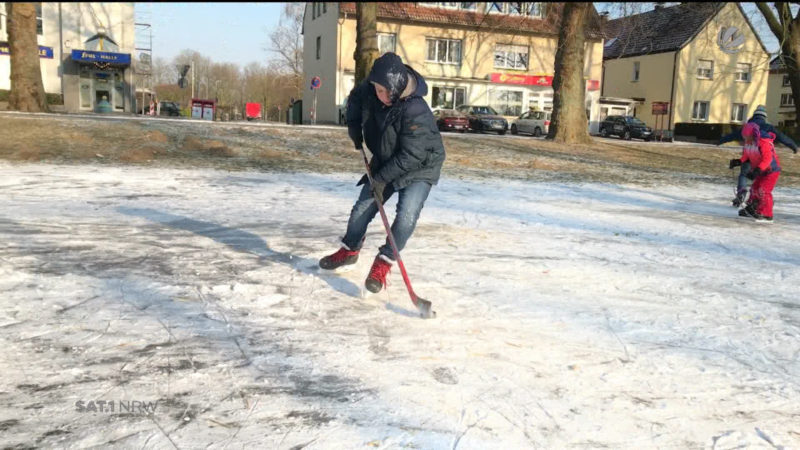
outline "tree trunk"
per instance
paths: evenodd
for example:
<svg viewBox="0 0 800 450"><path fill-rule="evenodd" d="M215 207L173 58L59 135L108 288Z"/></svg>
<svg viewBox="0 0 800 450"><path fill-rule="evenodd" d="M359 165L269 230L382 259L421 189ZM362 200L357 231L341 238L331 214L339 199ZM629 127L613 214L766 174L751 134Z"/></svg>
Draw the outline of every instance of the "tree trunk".
<svg viewBox="0 0 800 450"><path fill-rule="evenodd" d="M789 79L795 108L795 121L800 120L800 63L797 58L800 54L800 10L793 19L789 3L779 2L774 3L778 13L777 17L767 3L757 1L756 5L764 17L770 30L776 37L780 45L780 59L784 66Z"/></svg>
<svg viewBox="0 0 800 450"><path fill-rule="evenodd" d="M356 48L354 56L355 62L355 86L358 86L362 80L366 78L373 65L375 60L380 56L377 41L377 10L378 4L373 2L356 2L357 14L357 25Z"/></svg>
<svg viewBox="0 0 800 450"><path fill-rule="evenodd" d="M559 142L573 144L587 143L591 142L588 132L588 121L585 110L585 98L586 82L584 78L585 40L585 25L587 21L588 13L591 9L591 3L575 3L567 2L564 6L555 61L555 72L553 81L554 99L552 119L547 138Z"/></svg>
<svg viewBox="0 0 800 450"><path fill-rule="evenodd" d="M8 109L20 111L35 112L48 111L42 79L38 45L37 39L36 12L34 3L18 3L6 2L10 61L10 91Z"/></svg>

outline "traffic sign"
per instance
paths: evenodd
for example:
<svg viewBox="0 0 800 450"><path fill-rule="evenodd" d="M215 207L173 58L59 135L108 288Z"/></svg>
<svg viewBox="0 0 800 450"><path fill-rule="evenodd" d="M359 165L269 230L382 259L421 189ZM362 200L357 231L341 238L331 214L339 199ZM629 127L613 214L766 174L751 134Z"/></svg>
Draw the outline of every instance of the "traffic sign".
<svg viewBox="0 0 800 450"><path fill-rule="evenodd" d="M321 81L320 77L316 76L311 80L311 90L318 89L321 87Z"/></svg>

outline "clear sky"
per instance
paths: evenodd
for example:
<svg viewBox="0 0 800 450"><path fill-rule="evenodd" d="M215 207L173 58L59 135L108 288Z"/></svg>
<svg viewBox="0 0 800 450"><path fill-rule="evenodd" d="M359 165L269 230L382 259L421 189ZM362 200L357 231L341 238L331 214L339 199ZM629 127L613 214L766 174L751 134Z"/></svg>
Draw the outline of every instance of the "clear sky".
<svg viewBox="0 0 800 450"><path fill-rule="evenodd" d="M265 62L275 55L263 49L268 46L268 34L278 25L283 3L156 3L135 3L137 21L151 23L153 27L153 55L170 61L183 49L195 50L217 62L228 62L237 63L242 67L251 62ZM768 50L772 52L777 50L777 41L765 28L763 18L752 3L742 3L744 9L757 29ZM612 19L620 3L608 3L594 2L598 11L610 10ZM643 11L651 10L654 3L643 3Z"/></svg>
<svg viewBox="0 0 800 450"><path fill-rule="evenodd" d="M184 49L193 49L219 63L228 62L239 64L242 68L250 62L265 62L273 57L274 53L263 50L268 46L268 35L278 24L284 3L135 3L136 21L152 24L153 44L153 58L165 58L168 62Z"/></svg>

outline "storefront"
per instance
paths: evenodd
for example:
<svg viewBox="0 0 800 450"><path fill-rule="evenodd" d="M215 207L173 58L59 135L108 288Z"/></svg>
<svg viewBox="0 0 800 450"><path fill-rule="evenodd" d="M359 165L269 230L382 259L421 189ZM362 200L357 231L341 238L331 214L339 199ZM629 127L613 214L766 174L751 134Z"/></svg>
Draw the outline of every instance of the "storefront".
<svg viewBox="0 0 800 450"><path fill-rule="evenodd" d="M78 66L77 100L78 110L82 112L98 111L98 107L104 100L110 104L111 112L132 112L131 90L126 80L129 76L131 61L131 54L80 50L71 50L71 61ZM75 96L76 92L65 92L65 96Z"/></svg>

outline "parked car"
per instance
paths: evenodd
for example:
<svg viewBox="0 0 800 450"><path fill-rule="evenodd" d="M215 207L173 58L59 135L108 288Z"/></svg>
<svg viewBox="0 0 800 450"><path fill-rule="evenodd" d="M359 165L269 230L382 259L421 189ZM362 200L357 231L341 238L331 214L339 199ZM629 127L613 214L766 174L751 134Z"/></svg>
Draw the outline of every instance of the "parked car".
<svg viewBox="0 0 800 450"><path fill-rule="evenodd" d="M437 126L440 131L454 131L465 132L469 127L469 121L465 115L457 111L449 109L438 109L433 112L433 114L436 119Z"/></svg>
<svg viewBox="0 0 800 450"><path fill-rule="evenodd" d="M515 135L519 133L526 133L538 137L548 133L551 117L551 112L541 111L530 111L523 114L511 124L511 133Z"/></svg>
<svg viewBox="0 0 800 450"><path fill-rule="evenodd" d="M478 131L482 132L491 131L497 132L500 135L504 135L508 129L508 121L497 113L494 109L489 106L461 105L456 110L466 115L468 120L470 129L474 131Z"/></svg>
<svg viewBox="0 0 800 450"><path fill-rule="evenodd" d="M643 122L637 118L632 116L609 116L600 123L600 136L607 137L611 135L615 135L627 140L634 138L642 139L649 142L653 137L653 130Z"/></svg>
<svg viewBox="0 0 800 450"><path fill-rule="evenodd" d="M181 112L179 106L175 102L165 101L160 101L160 116L180 116ZM144 114L150 114L150 106L145 104L144 109Z"/></svg>

